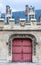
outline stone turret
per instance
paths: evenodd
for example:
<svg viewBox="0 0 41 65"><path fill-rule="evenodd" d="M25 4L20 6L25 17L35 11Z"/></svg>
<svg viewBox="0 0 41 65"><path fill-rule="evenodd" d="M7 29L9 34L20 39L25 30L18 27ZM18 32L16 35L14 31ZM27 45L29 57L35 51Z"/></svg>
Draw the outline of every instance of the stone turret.
<svg viewBox="0 0 41 65"><path fill-rule="evenodd" d="M11 17L11 11L10 6L7 5L6 8L6 17Z"/></svg>
<svg viewBox="0 0 41 65"><path fill-rule="evenodd" d="M28 20L35 19L35 11L34 7L30 6L29 8L28 19Z"/></svg>
<svg viewBox="0 0 41 65"><path fill-rule="evenodd" d="M9 19L12 17L11 14L11 10L10 6L7 5L6 8L6 15L5 19L6 17L6 22L9 23Z"/></svg>

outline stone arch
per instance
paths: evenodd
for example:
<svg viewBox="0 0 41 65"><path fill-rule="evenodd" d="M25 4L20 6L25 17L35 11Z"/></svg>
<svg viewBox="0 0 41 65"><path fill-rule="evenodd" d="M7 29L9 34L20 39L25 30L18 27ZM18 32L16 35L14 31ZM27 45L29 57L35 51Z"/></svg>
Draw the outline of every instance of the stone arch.
<svg viewBox="0 0 41 65"><path fill-rule="evenodd" d="M35 36L31 34L12 34L9 38L8 42L9 48L8 46L9 50L9 56L12 56L12 40L16 38L28 38L32 40L32 53L35 57L36 53L36 48L37 40Z"/></svg>

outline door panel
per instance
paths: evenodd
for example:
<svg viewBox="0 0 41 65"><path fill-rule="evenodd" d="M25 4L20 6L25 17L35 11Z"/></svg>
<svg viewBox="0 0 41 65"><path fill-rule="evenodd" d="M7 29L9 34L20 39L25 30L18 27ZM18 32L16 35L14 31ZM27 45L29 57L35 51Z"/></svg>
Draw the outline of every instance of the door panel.
<svg viewBox="0 0 41 65"><path fill-rule="evenodd" d="M12 59L13 63L14 61L18 62L22 61L21 56L21 54L13 54L12 57L13 55Z"/></svg>
<svg viewBox="0 0 41 65"><path fill-rule="evenodd" d="M32 60L32 54L23 54L23 61L31 62Z"/></svg>
<svg viewBox="0 0 41 65"><path fill-rule="evenodd" d="M12 41L12 45L16 46L16 45L20 46L18 45L22 45L21 40L16 39Z"/></svg>
<svg viewBox="0 0 41 65"><path fill-rule="evenodd" d="M32 48L30 47L23 47L23 53L31 53L32 52Z"/></svg>
<svg viewBox="0 0 41 65"><path fill-rule="evenodd" d="M32 44L31 40L27 39L29 40L26 39L24 40L23 41L23 45L31 46L32 45L31 42Z"/></svg>
<svg viewBox="0 0 41 65"><path fill-rule="evenodd" d="M12 47L12 52L15 53L21 53L22 52L22 48L20 47Z"/></svg>
<svg viewBox="0 0 41 65"><path fill-rule="evenodd" d="M20 62L25 62L23 61L27 62L31 62L32 60L32 41L29 39L14 39L12 42L12 61L15 62L13 61Z"/></svg>

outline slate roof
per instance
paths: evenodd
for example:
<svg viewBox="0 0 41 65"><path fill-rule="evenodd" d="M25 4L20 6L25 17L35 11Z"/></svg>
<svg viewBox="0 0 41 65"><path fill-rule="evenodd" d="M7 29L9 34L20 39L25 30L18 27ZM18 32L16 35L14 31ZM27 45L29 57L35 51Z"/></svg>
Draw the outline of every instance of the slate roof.
<svg viewBox="0 0 41 65"><path fill-rule="evenodd" d="M25 13L24 11L19 11L15 12L12 12L12 18L14 18L17 23L17 18L26 18ZM41 15L41 10L35 10L35 16L38 22L39 22L40 19L39 18ZM5 18L5 13L2 13L1 16L1 18Z"/></svg>

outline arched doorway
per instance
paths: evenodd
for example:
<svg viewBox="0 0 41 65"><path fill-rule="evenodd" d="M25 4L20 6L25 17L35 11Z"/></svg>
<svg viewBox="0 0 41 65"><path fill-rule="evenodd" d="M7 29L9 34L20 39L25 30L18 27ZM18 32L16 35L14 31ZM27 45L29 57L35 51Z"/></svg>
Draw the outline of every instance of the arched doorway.
<svg viewBox="0 0 41 65"><path fill-rule="evenodd" d="M12 61L15 62L32 62L32 40L28 38L16 38L12 40Z"/></svg>
<svg viewBox="0 0 41 65"><path fill-rule="evenodd" d="M9 42L8 43L9 43L9 47L8 48L9 48L9 55L12 58L9 60L11 62L13 61L14 62L15 61L15 62L24 62L25 61L25 62L33 62L33 56L35 56L36 55L36 44L37 42L36 42L36 37L33 35L32 34L13 34L9 37ZM17 45L15 45L15 41ZM26 45L23 45L23 44L26 44ZM25 46L27 46L26 48ZM20 49L20 51L18 49ZM18 55L19 53L20 55ZM25 43L25 42L27 42ZM14 51L14 50L16 50ZM18 56L16 57L16 56ZM18 58L20 58L18 59ZM17 42L16 41L17 41ZM29 42L29 43L28 42ZM20 43L21 43L21 44ZM20 45L19 44L20 44ZM30 45L29 44L30 44ZM19 47L18 47L19 46ZM24 46L24 47L23 46ZM28 49L27 48L28 48ZM26 51L25 50L26 50ZM18 52L17 51L18 51ZM24 53L25 52L25 53ZM17 55L16 54L17 54Z"/></svg>

